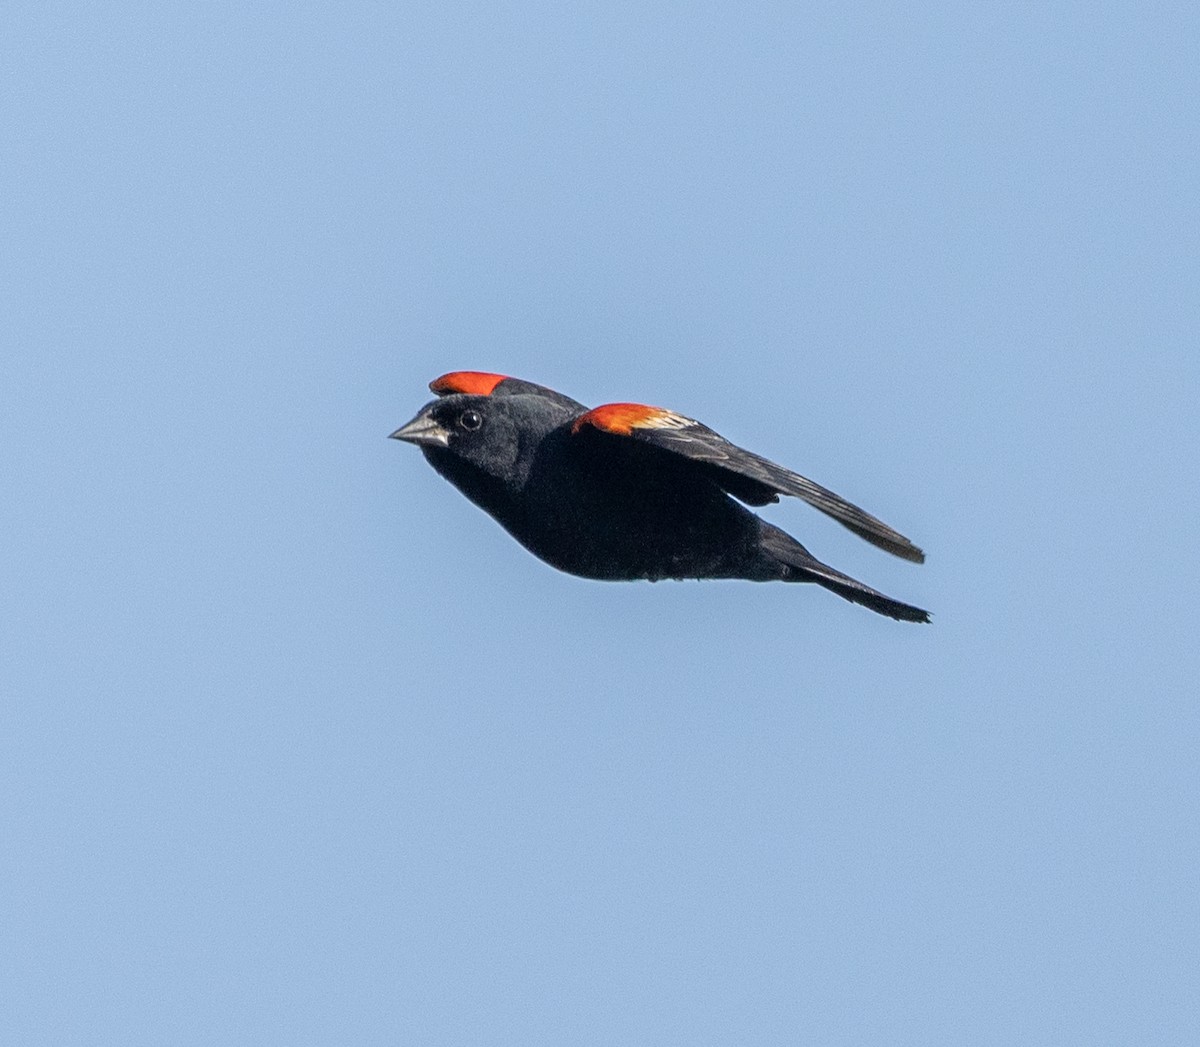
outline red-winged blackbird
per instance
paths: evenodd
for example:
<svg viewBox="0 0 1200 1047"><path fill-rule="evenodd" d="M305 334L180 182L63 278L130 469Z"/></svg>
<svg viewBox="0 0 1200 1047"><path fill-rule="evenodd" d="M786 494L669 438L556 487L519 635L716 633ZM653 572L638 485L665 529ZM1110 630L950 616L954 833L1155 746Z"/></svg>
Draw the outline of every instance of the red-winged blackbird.
<svg viewBox="0 0 1200 1047"><path fill-rule="evenodd" d="M700 423L664 409L631 403L609 404L590 410L567 396L529 382L495 374L462 371L446 374L429 384L438 397L390 437L419 445L430 464L535 555L562 571L598 580L725 578L813 582L853 602L898 620L929 622L928 612L888 597L818 561L796 540L743 507L777 503L780 493L801 498L876 546L910 561L922 563L925 555L903 535L820 485L734 445Z"/></svg>

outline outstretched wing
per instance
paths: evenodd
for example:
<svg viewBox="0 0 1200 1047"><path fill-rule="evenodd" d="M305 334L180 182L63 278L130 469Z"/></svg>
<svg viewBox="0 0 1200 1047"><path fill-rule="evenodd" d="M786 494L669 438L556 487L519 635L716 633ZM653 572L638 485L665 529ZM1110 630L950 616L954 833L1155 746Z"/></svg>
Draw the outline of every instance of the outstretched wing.
<svg viewBox="0 0 1200 1047"><path fill-rule="evenodd" d="M867 541L899 557L921 564L925 555L910 540L870 514L813 481L735 445L697 421L661 408L629 403L616 403L600 406L579 416L572 425L572 433L594 430L612 436L631 439L686 460L707 471L722 489L750 505L763 505L776 501L781 493L800 498L836 520Z"/></svg>
<svg viewBox="0 0 1200 1047"><path fill-rule="evenodd" d="M575 410L585 411L584 405L550 388L520 379L494 373L471 371L458 371L445 374L430 382L429 388L440 397L455 394L465 394L483 396L538 395Z"/></svg>

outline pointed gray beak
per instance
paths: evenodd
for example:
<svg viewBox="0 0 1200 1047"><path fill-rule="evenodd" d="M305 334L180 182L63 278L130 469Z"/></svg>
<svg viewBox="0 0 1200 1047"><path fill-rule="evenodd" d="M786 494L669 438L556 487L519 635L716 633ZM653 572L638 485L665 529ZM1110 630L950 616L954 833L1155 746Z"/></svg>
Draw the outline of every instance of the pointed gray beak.
<svg viewBox="0 0 1200 1047"><path fill-rule="evenodd" d="M423 446L437 446L444 447L448 446L449 431L425 414L420 414L408 423L390 434L389 438L400 440Z"/></svg>

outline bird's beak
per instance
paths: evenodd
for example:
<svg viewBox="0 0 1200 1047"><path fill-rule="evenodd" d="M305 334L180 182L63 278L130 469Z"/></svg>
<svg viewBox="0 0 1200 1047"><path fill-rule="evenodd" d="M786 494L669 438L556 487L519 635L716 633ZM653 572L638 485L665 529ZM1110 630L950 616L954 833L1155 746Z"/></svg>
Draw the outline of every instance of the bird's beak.
<svg viewBox="0 0 1200 1047"><path fill-rule="evenodd" d="M423 446L437 446L444 447L448 446L449 431L423 412L405 425L390 434L389 438L400 440Z"/></svg>

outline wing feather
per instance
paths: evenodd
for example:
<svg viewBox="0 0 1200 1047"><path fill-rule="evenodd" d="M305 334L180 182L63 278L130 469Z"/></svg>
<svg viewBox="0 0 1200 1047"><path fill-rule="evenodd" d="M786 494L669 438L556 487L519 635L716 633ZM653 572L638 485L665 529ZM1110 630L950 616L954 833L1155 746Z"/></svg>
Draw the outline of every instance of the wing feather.
<svg viewBox="0 0 1200 1047"><path fill-rule="evenodd" d="M764 505L777 500L780 494L796 497L825 513L868 542L899 557L917 563L924 562L924 553L909 539L868 512L813 481L730 442L702 423L660 408L634 404L608 404L585 413L576 419L571 430L577 434L586 428L620 438L627 438L705 467L723 490L750 505Z"/></svg>

